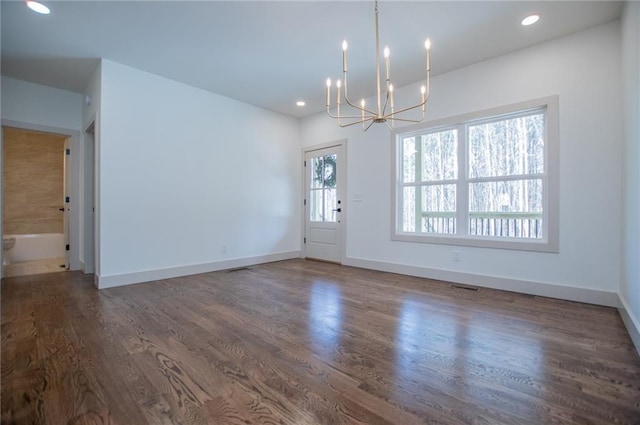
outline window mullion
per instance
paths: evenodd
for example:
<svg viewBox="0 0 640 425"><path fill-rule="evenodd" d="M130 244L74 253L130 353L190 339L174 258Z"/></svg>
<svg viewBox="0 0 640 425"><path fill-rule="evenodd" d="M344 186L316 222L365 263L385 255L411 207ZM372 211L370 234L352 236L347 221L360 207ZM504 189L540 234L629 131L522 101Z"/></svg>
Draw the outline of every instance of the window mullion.
<svg viewBox="0 0 640 425"><path fill-rule="evenodd" d="M417 182L402 183L400 184L404 187L416 187L435 186L451 184L457 184L458 179L448 179L446 180L439 180L427 181Z"/></svg>
<svg viewBox="0 0 640 425"><path fill-rule="evenodd" d="M467 138L466 125L458 125L458 179L456 189L456 234L465 236L468 235L468 198L468 179L467 148Z"/></svg>
<svg viewBox="0 0 640 425"><path fill-rule="evenodd" d="M498 176L475 178L468 178L466 183L475 183L498 182L509 181L532 180L545 180L545 174L519 174L517 175Z"/></svg>
<svg viewBox="0 0 640 425"><path fill-rule="evenodd" d="M415 152L415 182L417 183L422 182L422 163L423 159L422 150L422 137L417 135L416 134L414 144ZM422 184L417 184L415 188L415 232L422 232L422 223L423 219L422 214Z"/></svg>

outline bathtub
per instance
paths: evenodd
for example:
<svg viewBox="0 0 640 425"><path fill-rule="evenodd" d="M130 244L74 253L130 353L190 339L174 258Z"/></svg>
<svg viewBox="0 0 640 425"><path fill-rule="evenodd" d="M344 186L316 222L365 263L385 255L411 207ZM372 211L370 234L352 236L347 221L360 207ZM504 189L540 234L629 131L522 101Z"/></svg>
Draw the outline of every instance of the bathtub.
<svg viewBox="0 0 640 425"><path fill-rule="evenodd" d="M8 258L11 263L51 258L59 258L65 256L64 234L48 233L46 234L32 234L4 235L4 238L10 237L16 239L16 243L12 249L4 253Z"/></svg>

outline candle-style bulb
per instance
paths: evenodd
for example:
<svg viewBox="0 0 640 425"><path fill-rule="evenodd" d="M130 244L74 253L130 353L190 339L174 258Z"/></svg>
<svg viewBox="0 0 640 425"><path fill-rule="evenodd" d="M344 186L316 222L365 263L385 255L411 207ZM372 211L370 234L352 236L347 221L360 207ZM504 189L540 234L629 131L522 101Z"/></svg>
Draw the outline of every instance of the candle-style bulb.
<svg viewBox="0 0 640 425"><path fill-rule="evenodd" d="M343 60L343 73L346 73L347 71L347 49L348 45L346 40L343 40L342 44L343 56L342 54ZM346 80L346 74L345 76L345 82Z"/></svg>
<svg viewBox="0 0 640 425"><path fill-rule="evenodd" d="M385 61L385 72L387 84L389 84L390 78L390 60L389 58L390 54L390 50L388 46L386 46L383 51L383 53Z"/></svg>
<svg viewBox="0 0 640 425"><path fill-rule="evenodd" d="M426 54L426 66L427 76L430 70L430 54L431 42L429 38L427 38L425 42Z"/></svg>
<svg viewBox="0 0 640 425"><path fill-rule="evenodd" d="M332 84L331 80L329 77L326 81L326 84L327 88L330 88Z"/></svg>
<svg viewBox="0 0 640 425"><path fill-rule="evenodd" d="M336 86L339 88L340 88L342 84L341 85L341 80L337 80L336 82Z"/></svg>
<svg viewBox="0 0 640 425"><path fill-rule="evenodd" d="M423 96L426 92L426 88L423 84L421 87L421 93Z"/></svg>
<svg viewBox="0 0 640 425"><path fill-rule="evenodd" d="M361 107L364 108L365 106L365 101L363 98L361 101Z"/></svg>
<svg viewBox="0 0 640 425"><path fill-rule="evenodd" d="M391 83L389 86L389 92L393 92L394 87L393 86Z"/></svg>

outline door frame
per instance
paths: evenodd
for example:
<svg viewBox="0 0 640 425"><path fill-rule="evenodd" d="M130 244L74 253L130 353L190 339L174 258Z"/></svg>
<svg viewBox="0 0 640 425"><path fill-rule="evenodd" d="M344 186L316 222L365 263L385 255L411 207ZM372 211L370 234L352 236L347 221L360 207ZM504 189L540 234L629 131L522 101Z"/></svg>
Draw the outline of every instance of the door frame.
<svg viewBox="0 0 640 425"><path fill-rule="evenodd" d="M301 198L302 209L301 234L302 257L306 259L306 246L305 241L308 216L307 211L307 206L304 202L307 196L307 180L306 169L304 163L307 154L314 151L335 147L341 147L344 164L343 177L338 183L340 185L338 189L342 202L341 206L342 210L340 221L340 254L340 263L343 264L346 258L347 226L348 209L347 200L347 170L347 138L316 145L308 146L302 148L300 165L301 167L302 185Z"/></svg>
<svg viewBox="0 0 640 425"><path fill-rule="evenodd" d="M80 251L80 239L83 232L80 221L79 209L77 208L80 197L80 159L81 155L74 155L74 152L80 152L82 148L82 135L80 131L73 129L63 128L37 124L8 119L1 119L0 123L2 127L12 127L20 129L58 134L71 138L71 195L69 207L70 208L68 220L70 248L69 254L70 270L81 270ZM0 185L5 183L1 181L3 166L4 156L2 152L2 143L0 143ZM2 209L2 196L0 196L0 212ZM1 229L1 222L0 227L2 235L4 235L4 229ZM0 265L3 256L0 252ZM0 213L2 219L4 215Z"/></svg>
<svg viewBox="0 0 640 425"><path fill-rule="evenodd" d="M97 248L96 215L96 186L97 176L96 171L97 167L96 160L96 122L94 118L84 130L83 145L82 172L83 177L82 200L82 211L81 211L84 230L82 244L82 269L83 273L97 275L97 258L96 254Z"/></svg>
<svg viewBox="0 0 640 425"><path fill-rule="evenodd" d="M66 270L70 270L70 262L71 252L65 248L71 246L70 230L71 226L71 222L70 218L71 212L70 203L66 202L73 196L72 191L72 184L73 180L72 173L72 150L72 146L73 142L72 137L66 137L63 148L63 199L60 200L62 205L63 213L64 238L65 250L65 264Z"/></svg>

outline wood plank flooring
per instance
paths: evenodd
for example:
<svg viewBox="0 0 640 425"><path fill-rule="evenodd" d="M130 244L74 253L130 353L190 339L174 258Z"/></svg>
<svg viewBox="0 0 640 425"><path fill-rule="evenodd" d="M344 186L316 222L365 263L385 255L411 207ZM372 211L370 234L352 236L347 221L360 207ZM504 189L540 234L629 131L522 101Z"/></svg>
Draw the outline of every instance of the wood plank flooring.
<svg viewBox="0 0 640 425"><path fill-rule="evenodd" d="M453 287L446 283L303 260L289 260L231 272L218 272L99 291L93 289L92 278L73 272L11 278L2 280L1 424L405 424L640 424L640 360L615 309L486 289L477 292Z"/></svg>
<svg viewBox="0 0 640 425"><path fill-rule="evenodd" d="M65 261L65 257L55 258L33 260L31 261L17 262L4 266L4 277L12 277L60 272L66 272Z"/></svg>

